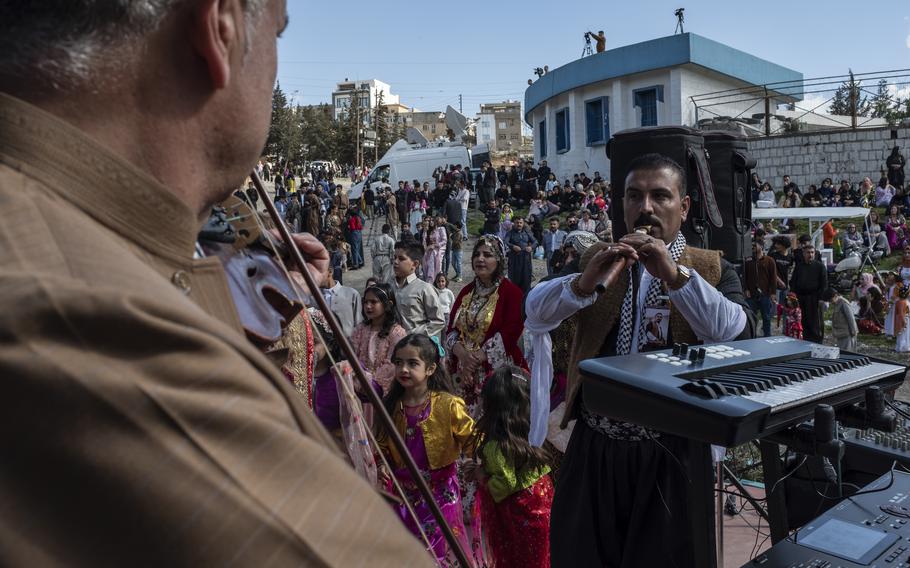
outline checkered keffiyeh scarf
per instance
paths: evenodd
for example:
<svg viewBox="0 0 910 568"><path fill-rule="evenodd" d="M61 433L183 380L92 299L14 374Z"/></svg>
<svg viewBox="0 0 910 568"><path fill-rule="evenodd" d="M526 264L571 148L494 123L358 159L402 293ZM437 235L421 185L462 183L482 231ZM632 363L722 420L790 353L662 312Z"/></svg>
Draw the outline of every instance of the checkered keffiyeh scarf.
<svg viewBox="0 0 910 568"><path fill-rule="evenodd" d="M629 269L629 284L623 302L621 310L620 324L616 349L616 355L625 355L630 353L632 340L633 312L634 299L633 276L632 270L638 270L637 266L633 266ZM661 289L661 280L652 277L647 291L644 305L639 308L640 310L647 306L656 305ZM674 262L678 261L687 244L684 236L680 230L675 240L669 245L669 253ZM638 341L639 346L644 344L644 332L643 318L639 318Z"/></svg>

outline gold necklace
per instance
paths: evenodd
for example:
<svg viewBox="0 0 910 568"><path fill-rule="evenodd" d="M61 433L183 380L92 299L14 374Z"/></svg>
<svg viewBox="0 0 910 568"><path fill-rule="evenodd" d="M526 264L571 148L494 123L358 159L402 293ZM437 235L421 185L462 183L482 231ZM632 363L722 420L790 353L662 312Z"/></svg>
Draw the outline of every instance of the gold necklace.
<svg viewBox="0 0 910 568"><path fill-rule="evenodd" d="M403 401L400 401L402 415L405 417L406 428L405 429L405 435L406 439L410 439L414 437L416 433L416 425L412 426L408 424L408 415L405 409L407 408L411 409L419 407L421 408L416 414L418 424L420 423L419 416L423 413L430 401L429 393L428 392L425 400L415 405L405 405Z"/></svg>

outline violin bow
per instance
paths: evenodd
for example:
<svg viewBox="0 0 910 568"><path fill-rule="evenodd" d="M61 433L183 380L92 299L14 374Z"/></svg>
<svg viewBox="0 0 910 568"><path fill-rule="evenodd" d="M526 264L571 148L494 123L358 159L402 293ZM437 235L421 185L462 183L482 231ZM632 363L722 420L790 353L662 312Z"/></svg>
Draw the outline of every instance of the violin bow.
<svg viewBox="0 0 910 568"><path fill-rule="evenodd" d="M339 322L319 292L319 287L310 273L303 257L286 224L268 195L255 169L250 175L259 196L288 249L294 264L302 275L318 308L322 311L345 357L351 366L363 392L368 398L374 409L374 414L383 424L391 440L406 466L420 493L428 505L448 544L462 567L473 566L444 517L431 491L388 412L367 378L348 338L343 332Z"/></svg>

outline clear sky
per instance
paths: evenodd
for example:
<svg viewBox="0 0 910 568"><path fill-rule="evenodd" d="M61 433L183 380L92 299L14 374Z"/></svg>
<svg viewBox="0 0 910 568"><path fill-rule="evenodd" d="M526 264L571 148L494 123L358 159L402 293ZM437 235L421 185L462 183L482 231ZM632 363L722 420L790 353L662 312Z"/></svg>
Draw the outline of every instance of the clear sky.
<svg viewBox="0 0 910 568"><path fill-rule="evenodd" d="M402 104L426 110L443 110L448 103L458 109L458 95L462 93L464 113L473 118L482 103L521 100L534 68L548 65L551 70L579 57L584 47L583 32L605 30L608 49L673 34L676 24L675 9L685 7L685 29L803 73L806 78L846 74L849 67L856 73L910 68L910 0L846 1L765 0L761 2L690 0L522 1L449 1L387 0L383 2L287 0L291 24L279 42L278 78L284 91L303 104L329 102L336 81L375 78L390 84L392 93L400 95ZM910 84L900 85L901 95L910 95Z"/></svg>

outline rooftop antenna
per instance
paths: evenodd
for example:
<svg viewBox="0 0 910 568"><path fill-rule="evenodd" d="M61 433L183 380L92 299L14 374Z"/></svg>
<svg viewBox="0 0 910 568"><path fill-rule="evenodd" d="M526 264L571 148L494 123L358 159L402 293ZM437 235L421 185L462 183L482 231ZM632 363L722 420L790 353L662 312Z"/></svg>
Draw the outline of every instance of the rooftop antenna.
<svg viewBox="0 0 910 568"><path fill-rule="evenodd" d="M684 30L684 8L678 8L674 13L677 18L677 23L676 28L674 34L681 34L685 33Z"/></svg>

